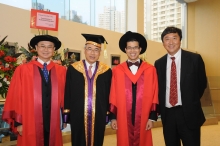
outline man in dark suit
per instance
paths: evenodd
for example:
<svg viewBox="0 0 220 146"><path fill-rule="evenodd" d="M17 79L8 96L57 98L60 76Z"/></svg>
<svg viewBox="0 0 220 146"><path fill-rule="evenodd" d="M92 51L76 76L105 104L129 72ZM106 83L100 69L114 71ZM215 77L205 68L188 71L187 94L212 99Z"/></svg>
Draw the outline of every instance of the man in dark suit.
<svg viewBox="0 0 220 146"><path fill-rule="evenodd" d="M167 27L161 35L162 42L164 47L168 53L156 61L155 64L157 71L159 86L159 100L161 116L163 127L163 131L165 142L167 146L181 146L181 140L184 146L200 146L200 128L205 121L205 118L201 106L200 99L202 96L207 85L207 80L206 76L204 63L200 55L195 53L190 52L183 50L180 48L182 36L182 33L180 29L175 27Z"/></svg>

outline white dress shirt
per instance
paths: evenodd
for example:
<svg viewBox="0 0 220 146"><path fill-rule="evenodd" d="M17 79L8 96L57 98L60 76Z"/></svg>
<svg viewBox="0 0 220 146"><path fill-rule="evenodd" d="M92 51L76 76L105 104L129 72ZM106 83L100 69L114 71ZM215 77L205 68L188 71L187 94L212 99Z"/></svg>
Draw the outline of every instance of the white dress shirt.
<svg viewBox="0 0 220 146"><path fill-rule="evenodd" d="M51 60L50 60L47 62L42 61L40 58L37 58L37 61L43 65L45 63L47 63L47 66L49 64ZM49 74L49 71L48 72Z"/></svg>
<svg viewBox="0 0 220 146"><path fill-rule="evenodd" d="M43 65L45 62L43 61L39 58L37 58L37 61ZM49 64L51 60L50 59L47 63L46 61L47 65Z"/></svg>
<svg viewBox="0 0 220 146"><path fill-rule="evenodd" d="M166 101L165 103L168 108L172 107L173 106L169 103L170 93L170 85L171 69L171 65L172 61L171 57L176 57L175 58L175 60L177 75L177 89L178 101L176 105L174 106L182 105L181 95L180 86L180 80L181 64L181 54L182 50L180 48L179 51L173 56L171 56L169 53L167 56L167 61L166 76Z"/></svg>
<svg viewBox="0 0 220 146"><path fill-rule="evenodd" d="M94 72L96 67L96 62L92 64L89 64L85 59L86 66L87 68L87 72L89 70L89 66L92 66L91 70L92 72L92 76Z"/></svg>
<svg viewBox="0 0 220 146"><path fill-rule="evenodd" d="M133 65L129 67L133 75L134 74L135 75L138 69L138 66L134 65ZM136 60L135 63L137 60L140 64L140 59ZM133 62L129 60L128 60L128 62Z"/></svg>

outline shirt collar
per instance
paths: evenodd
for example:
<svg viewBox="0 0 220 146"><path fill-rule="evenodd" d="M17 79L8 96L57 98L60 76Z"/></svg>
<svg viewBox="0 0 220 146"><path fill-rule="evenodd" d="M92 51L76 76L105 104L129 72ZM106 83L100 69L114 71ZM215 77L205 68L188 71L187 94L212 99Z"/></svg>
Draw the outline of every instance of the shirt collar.
<svg viewBox="0 0 220 146"><path fill-rule="evenodd" d="M140 64L140 59L138 59L135 61L134 62L138 61ZM132 61L128 59L127 61L129 62L133 62Z"/></svg>
<svg viewBox="0 0 220 146"><path fill-rule="evenodd" d="M173 57L178 58L180 56L182 49L180 48L176 54L172 56L169 54L168 55L169 58Z"/></svg>
<svg viewBox="0 0 220 146"><path fill-rule="evenodd" d="M37 58L37 61L43 65L45 63L47 63L47 66L50 62L50 60L47 62L45 62L39 58Z"/></svg>
<svg viewBox="0 0 220 146"><path fill-rule="evenodd" d="M95 61L93 64L89 64L86 59L85 62L88 69L90 65L91 66L93 67L91 68L95 67L96 63Z"/></svg>

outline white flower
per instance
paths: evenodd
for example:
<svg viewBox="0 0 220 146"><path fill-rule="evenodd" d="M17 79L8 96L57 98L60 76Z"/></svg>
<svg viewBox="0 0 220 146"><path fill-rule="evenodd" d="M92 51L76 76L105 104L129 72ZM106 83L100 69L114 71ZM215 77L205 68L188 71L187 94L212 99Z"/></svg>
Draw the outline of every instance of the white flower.
<svg viewBox="0 0 220 146"><path fill-rule="evenodd" d="M4 78L3 81L6 82L7 82L7 78Z"/></svg>
<svg viewBox="0 0 220 146"><path fill-rule="evenodd" d="M2 83L0 81L0 87L2 87Z"/></svg>
<svg viewBox="0 0 220 146"><path fill-rule="evenodd" d="M9 85L10 83L10 81L5 82Z"/></svg>
<svg viewBox="0 0 220 146"><path fill-rule="evenodd" d="M9 64L7 62L5 65L5 68L8 68L9 66Z"/></svg>

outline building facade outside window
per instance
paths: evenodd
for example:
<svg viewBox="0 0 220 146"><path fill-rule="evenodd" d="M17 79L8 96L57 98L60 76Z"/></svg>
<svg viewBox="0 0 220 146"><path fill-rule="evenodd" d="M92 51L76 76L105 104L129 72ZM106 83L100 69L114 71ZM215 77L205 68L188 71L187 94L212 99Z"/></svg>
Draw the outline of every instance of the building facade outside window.
<svg viewBox="0 0 220 146"><path fill-rule="evenodd" d="M80 23L84 24L113 31L124 33L126 30L126 0L6 0L0 0L0 3L16 7L23 9L30 10L31 8L41 10L60 13L59 14L59 18Z"/></svg>
<svg viewBox="0 0 220 146"><path fill-rule="evenodd" d="M187 6L186 4L182 4L178 2L175 0L144 0L144 12L145 16L144 25L144 29L145 37L149 40L158 41L156 42L161 42L161 34L164 29L168 26L174 26L179 28L182 29L183 35L182 44L182 48L187 47L186 36L186 14Z"/></svg>

